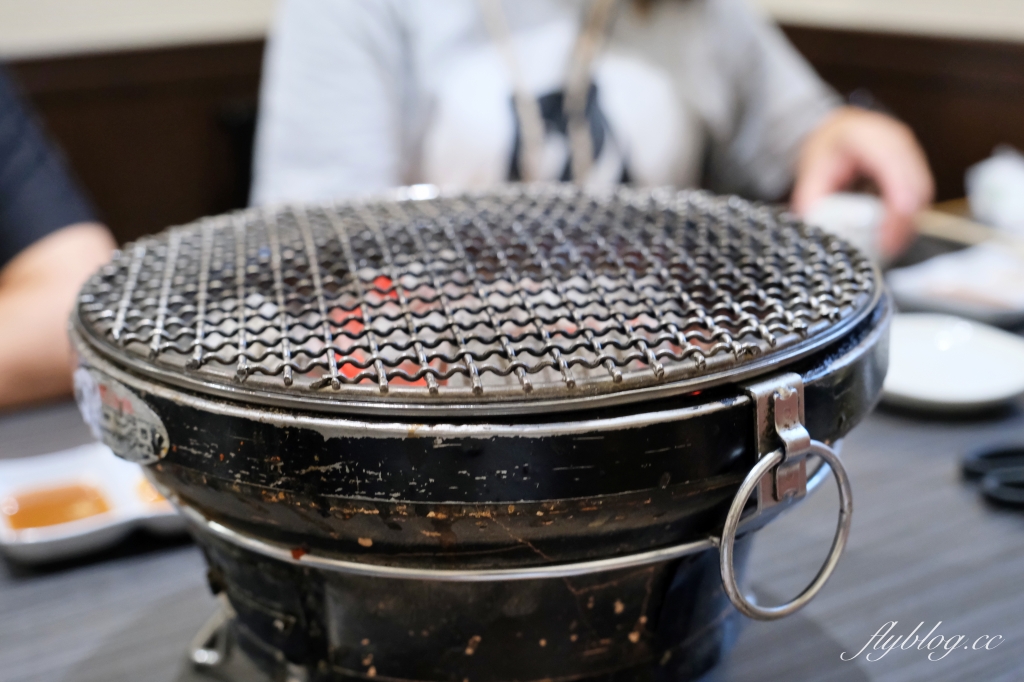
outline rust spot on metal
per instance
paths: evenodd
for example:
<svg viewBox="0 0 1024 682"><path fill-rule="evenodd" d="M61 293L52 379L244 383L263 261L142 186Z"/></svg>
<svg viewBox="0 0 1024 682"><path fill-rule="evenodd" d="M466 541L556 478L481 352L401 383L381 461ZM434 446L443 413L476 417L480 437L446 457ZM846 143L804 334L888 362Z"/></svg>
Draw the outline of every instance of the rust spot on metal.
<svg viewBox="0 0 1024 682"><path fill-rule="evenodd" d="M465 656L470 656L474 655L477 647L480 643L482 639L480 635L475 635L470 638L464 651Z"/></svg>
<svg viewBox="0 0 1024 682"><path fill-rule="evenodd" d="M451 527L452 521L448 520L446 514L444 519L438 518L433 518L429 520L434 527L440 542L441 547L446 549L457 545L458 539Z"/></svg>
<svg viewBox="0 0 1024 682"><path fill-rule="evenodd" d="M380 513L378 509L374 508L360 507L347 506L343 507L330 507L331 512L336 512L346 516L350 516L354 514L375 515L379 515Z"/></svg>
<svg viewBox="0 0 1024 682"><path fill-rule="evenodd" d="M291 555L294 560L298 560L307 553L305 549L299 548L292 548L290 551Z"/></svg>
<svg viewBox="0 0 1024 682"><path fill-rule="evenodd" d="M371 538L360 537L357 541L360 546L365 547L370 547L374 544Z"/></svg>

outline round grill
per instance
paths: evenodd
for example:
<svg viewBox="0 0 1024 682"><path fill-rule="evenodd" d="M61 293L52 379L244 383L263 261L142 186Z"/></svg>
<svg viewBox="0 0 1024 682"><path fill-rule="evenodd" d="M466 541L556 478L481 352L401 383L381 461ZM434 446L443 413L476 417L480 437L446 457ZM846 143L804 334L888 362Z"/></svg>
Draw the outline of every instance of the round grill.
<svg viewBox="0 0 1024 682"><path fill-rule="evenodd" d="M776 208L694 192L618 190L600 196L565 186L526 186L470 195L247 210L180 226L129 245L84 287L75 318L80 333L99 351L139 372L196 390L271 404L303 404L321 409L377 409L528 411L624 401L701 388L763 371L828 344L868 313L880 292L876 272L867 258L844 242L805 225Z"/></svg>
<svg viewBox="0 0 1024 682"><path fill-rule="evenodd" d="M824 583L845 540L850 515L849 484L829 446L856 424L876 401L884 375L889 304L873 266L856 250L772 207L695 192L622 190L596 195L568 186L536 185L441 198L419 186L389 199L244 211L174 228L128 246L82 290L71 335L80 357L76 386L86 419L119 456L145 464L153 481L187 513L210 566L211 587L223 590L234 611L230 631L258 667L276 678L444 680L685 678L711 666L732 626L729 600L758 617L796 610ZM827 456L840 484L841 520L827 565L797 601L776 611L757 610L739 592L733 571L753 530L790 507L808 487L806 456Z"/></svg>

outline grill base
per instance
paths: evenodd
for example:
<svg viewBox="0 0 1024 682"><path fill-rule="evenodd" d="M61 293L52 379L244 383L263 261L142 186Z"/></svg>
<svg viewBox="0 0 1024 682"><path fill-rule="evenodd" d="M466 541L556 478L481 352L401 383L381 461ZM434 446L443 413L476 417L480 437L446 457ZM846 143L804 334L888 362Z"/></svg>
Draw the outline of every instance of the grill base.
<svg viewBox="0 0 1024 682"><path fill-rule="evenodd" d="M231 679L232 670L253 664L270 680L317 682L378 677L387 680L498 682L540 680L596 680L622 682L694 680L715 665L736 638L740 619L721 589L716 550L658 564L573 578L483 583L445 583L345 575L273 561L201 533L197 537L210 565L211 586L226 596L235 614L228 625L234 646L222 664L209 668L206 679ZM749 542L749 535L736 544L743 565Z"/></svg>
<svg viewBox="0 0 1024 682"><path fill-rule="evenodd" d="M190 655L175 682L325 682L329 680L365 680L365 676L348 676L341 674L334 677L320 678L310 678L308 671L295 667L288 668L274 664L269 668L277 671L277 677L259 664L255 658L246 652L246 647L240 645L236 631L237 625L232 619L219 624L214 636L228 643L225 657L212 666L196 665ZM671 671L658 671L650 665L623 670L613 674L583 679L579 682L648 682L655 680L682 682L699 679L716 665L721 657L727 654L743 621L732 613L726 622L717 626L701 643L703 652L696 647L687 664ZM223 617L218 613L213 617L219 620Z"/></svg>
<svg viewBox="0 0 1024 682"><path fill-rule="evenodd" d="M181 670L176 678L176 682L276 682L269 674L260 669L256 662L238 646L231 617L225 614L223 609L212 616L209 623L205 625L200 634L206 645L217 648L217 661L207 662L208 653L197 648L195 644L190 649ZM202 659L204 663L196 663L197 656Z"/></svg>

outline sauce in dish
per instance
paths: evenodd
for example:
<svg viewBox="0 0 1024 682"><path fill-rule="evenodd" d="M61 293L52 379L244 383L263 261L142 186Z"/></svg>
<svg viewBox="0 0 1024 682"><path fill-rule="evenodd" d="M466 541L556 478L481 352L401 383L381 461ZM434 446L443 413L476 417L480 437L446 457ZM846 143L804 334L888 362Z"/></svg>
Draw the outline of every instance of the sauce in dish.
<svg viewBox="0 0 1024 682"><path fill-rule="evenodd" d="M111 507L101 492L93 486L81 484L68 485L28 491L8 496L0 501L0 515L13 530L20 530L57 525L98 515L109 511Z"/></svg>

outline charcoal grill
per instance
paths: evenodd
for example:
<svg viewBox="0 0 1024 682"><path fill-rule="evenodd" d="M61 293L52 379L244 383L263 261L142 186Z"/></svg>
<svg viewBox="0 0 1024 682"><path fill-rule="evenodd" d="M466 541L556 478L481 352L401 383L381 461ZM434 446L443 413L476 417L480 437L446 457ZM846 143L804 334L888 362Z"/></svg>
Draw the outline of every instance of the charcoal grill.
<svg viewBox="0 0 1024 682"><path fill-rule="evenodd" d="M593 194L571 186L535 185L448 196L418 185L391 197L332 204L251 209L174 228L127 246L84 286L71 325L81 362L75 381L84 414L118 455L140 463L190 520L210 565L210 582L231 604L230 632L269 675L312 680L379 677L404 680L685 679L702 673L718 659L733 634L735 613L768 619L794 612L822 587L843 548L852 510L848 479L832 447L875 404L885 370L889 304L878 273L864 254L775 207L697 192L620 190ZM810 485L833 473L840 487L840 519L829 560L810 587L796 600L775 608L754 604L736 584L751 533L806 494L809 462L820 463Z"/></svg>

